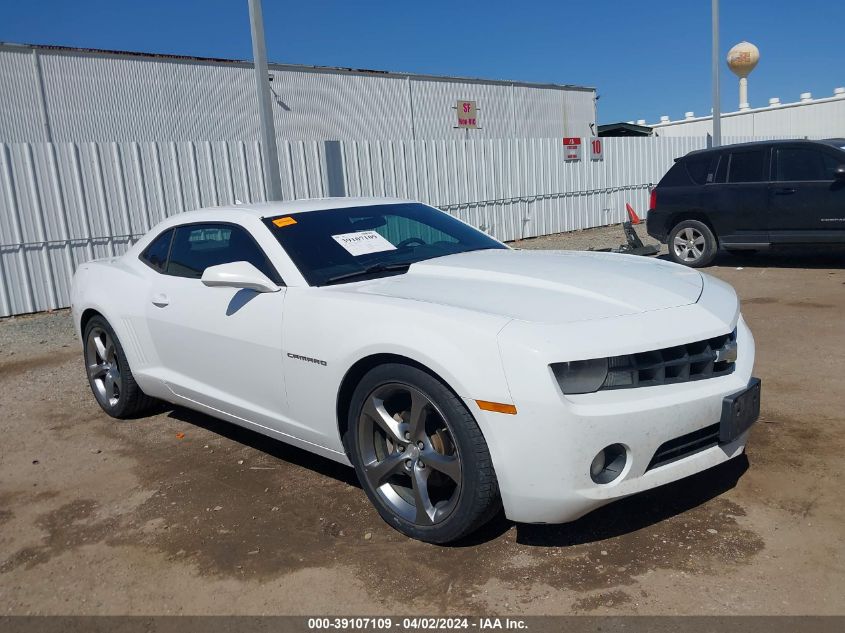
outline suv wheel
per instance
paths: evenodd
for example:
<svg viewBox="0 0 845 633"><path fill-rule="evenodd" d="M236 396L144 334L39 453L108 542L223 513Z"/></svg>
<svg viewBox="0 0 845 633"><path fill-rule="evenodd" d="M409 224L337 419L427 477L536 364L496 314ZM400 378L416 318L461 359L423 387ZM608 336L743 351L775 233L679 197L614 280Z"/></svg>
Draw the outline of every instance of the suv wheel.
<svg viewBox="0 0 845 633"><path fill-rule="evenodd" d="M714 258L718 247L716 239L709 227L705 224L696 220L684 220L677 224L669 234L668 245L669 256L674 262L692 267L701 267L710 264Z"/></svg>
<svg viewBox="0 0 845 633"><path fill-rule="evenodd" d="M364 376L353 394L344 442L363 489L383 519L394 528L410 537L432 543L446 543L462 538L489 520L500 508L496 478L486 442L475 420L462 401L441 382L421 369L401 364L384 364L373 369Z"/></svg>

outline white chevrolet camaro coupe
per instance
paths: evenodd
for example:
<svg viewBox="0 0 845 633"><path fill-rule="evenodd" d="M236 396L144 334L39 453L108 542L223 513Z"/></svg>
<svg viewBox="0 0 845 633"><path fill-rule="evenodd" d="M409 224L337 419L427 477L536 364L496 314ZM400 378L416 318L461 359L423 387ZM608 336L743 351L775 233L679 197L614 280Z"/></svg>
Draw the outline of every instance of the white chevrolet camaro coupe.
<svg viewBox="0 0 845 633"><path fill-rule="evenodd" d="M92 392L103 411L116 418L137 417L156 399L201 411L354 467L363 488L383 519L406 535L436 544L456 540L476 529L503 507L507 518L523 523L569 522L606 503L700 472L741 454L760 407L760 382L752 376L754 342L731 286L695 270L657 260L607 253L515 250L430 205L403 200L342 198L247 205L187 212L164 221L121 256L82 264L73 279L72 308Z"/></svg>

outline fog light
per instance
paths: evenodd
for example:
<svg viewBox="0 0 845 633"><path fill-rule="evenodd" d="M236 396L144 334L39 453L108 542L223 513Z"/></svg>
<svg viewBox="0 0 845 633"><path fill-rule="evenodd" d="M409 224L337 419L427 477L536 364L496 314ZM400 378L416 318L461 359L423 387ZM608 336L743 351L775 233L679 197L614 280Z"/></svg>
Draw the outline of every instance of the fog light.
<svg viewBox="0 0 845 633"><path fill-rule="evenodd" d="M627 453L625 448L620 444L614 444L605 448L594 457L590 466L590 475L592 480L598 484L605 484L613 481L623 472L627 459Z"/></svg>
<svg viewBox="0 0 845 633"><path fill-rule="evenodd" d="M604 468L606 461L605 452L606 451L602 450L595 456L591 464L590 469L590 473L591 477L594 481Z"/></svg>

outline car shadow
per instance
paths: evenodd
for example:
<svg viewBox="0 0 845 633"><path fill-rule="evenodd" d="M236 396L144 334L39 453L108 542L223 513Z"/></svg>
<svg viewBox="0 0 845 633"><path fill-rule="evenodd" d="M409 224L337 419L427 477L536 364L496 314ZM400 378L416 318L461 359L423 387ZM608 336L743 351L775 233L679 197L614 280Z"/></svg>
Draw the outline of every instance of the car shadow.
<svg viewBox="0 0 845 633"><path fill-rule="evenodd" d="M713 499L733 488L750 465L745 454L707 470L678 481L631 496L603 507L573 522L559 525L517 524L517 542L524 545L565 547L601 541L631 533L684 513Z"/></svg>
<svg viewBox="0 0 845 633"><path fill-rule="evenodd" d="M352 468L329 459L254 431L203 413L180 407L166 405L163 409L170 418L191 424L258 451L279 460L312 470L321 475L333 478L341 482L360 488L360 485Z"/></svg>
<svg viewBox="0 0 845 633"><path fill-rule="evenodd" d="M734 487L750 465L745 454L708 470L669 484L626 498L603 507L571 523L543 525L515 523L506 518L501 510L486 524L468 536L446 546L457 548L474 547L494 541L516 526L516 542L524 545L544 547L566 547L609 539L639 530L690 510L720 495ZM193 410L169 405L161 408L170 418L194 425L277 459L308 469L354 487L361 488L353 469L331 460L256 432Z"/></svg>
<svg viewBox="0 0 845 633"><path fill-rule="evenodd" d="M745 252L741 251L731 252L720 250L710 266L754 268L792 268L815 269L845 268L845 246L818 246L796 247L774 247L770 249L753 252L749 251ZM668 255L664 253L657 257L670 262Z"/></svg>

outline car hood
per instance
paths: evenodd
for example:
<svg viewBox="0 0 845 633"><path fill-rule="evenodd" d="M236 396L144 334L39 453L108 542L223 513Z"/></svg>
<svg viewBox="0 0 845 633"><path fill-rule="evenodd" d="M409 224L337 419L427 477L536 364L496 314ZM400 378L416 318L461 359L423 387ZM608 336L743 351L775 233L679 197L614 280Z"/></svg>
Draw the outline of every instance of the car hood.
<svg viewBox="0 0 845 633"><path fill-rule="evenodd" d="M334 287L339 290L419 301L478 311L530 322L561 323L614 317L670 308L696 303L703 289L702 275L695 270L659 260L626 255L577 251L533 251L493 249L457 254L416 263L405 274Z"/></svg>

